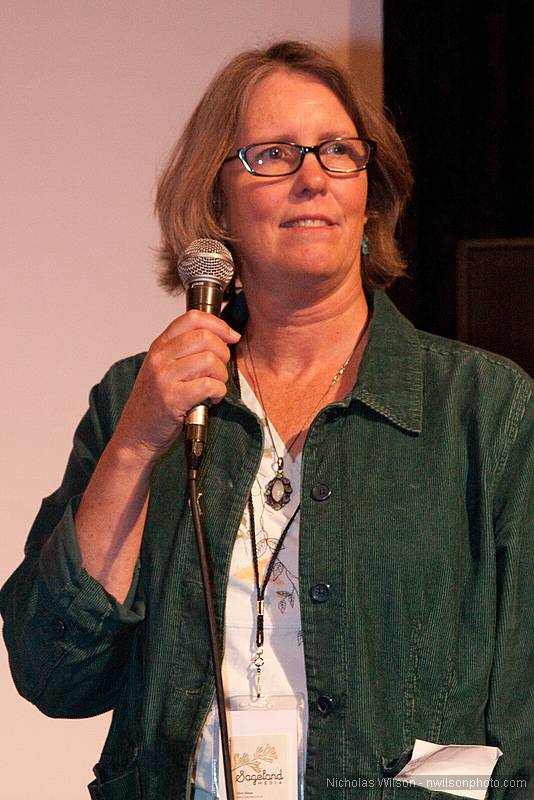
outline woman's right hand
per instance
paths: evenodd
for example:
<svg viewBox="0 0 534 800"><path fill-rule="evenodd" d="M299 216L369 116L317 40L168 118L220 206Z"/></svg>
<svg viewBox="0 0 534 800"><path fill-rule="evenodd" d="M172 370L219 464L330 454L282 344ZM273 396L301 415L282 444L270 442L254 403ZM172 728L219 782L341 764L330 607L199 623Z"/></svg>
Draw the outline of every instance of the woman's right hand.
<svg viewBox="0 0 534 800"><path fill-rule="evenodd" d="M209 398L212 403L219 403L226 394L227 366L230 356L229 344L239 342L240 335L221 319L211 314L191 309L173 321L151 345L141 367L129 398L124 408L112 440L115 447L119 448L123 456L127 455L145 466L155 462L172 444L183 429L186 414L192 407Z"/></svg>

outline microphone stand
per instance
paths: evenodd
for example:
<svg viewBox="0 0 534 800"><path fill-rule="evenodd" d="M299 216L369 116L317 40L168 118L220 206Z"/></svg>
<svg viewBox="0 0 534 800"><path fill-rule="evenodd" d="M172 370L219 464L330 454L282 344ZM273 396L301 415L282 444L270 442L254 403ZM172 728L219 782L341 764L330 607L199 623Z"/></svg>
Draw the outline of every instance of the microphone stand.
<svg viewBox="0 0 534 800"><path fill-rule="evenodd" d="M207 438L207 428L208 406L204 403L196 406L187 414L186 425L185 444L189 500L192 514L200 565L208 624L211 655L214 674L226 792L227 800L235 800L232 777L227 718L221 667L222 663L221 652L216 617L215 600L208 554L202 524L197 484L197 475ZM196 308L209 313L214 313L218 316L222 301L223 291L220 285L205 282L193 283L187 289L187 309Z"/></svg>
<svg viewBox="0 0 534 800"><path fill-rule="evenodd" d="M208 623L212 662L214 673L223 760L227 800L234 800L234 790L231 771L231 761L226 711L222 678L221 665L222 661L217 626L214 593L210 573L209 562L201 519L201 511L198 498L196 478L196 469L188 467L188 486L190 505L194 524L197 546L199 557Z"/></svg>

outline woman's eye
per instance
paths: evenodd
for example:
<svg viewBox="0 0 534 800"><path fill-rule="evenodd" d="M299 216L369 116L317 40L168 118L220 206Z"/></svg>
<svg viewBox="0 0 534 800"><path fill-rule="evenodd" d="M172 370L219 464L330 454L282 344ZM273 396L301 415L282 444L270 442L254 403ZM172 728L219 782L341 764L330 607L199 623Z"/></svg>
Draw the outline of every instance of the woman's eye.
<svg viewBox="0 0 534 800"><path fill-rule="evenodd" d="M275 142L252 147L248 152L248 163L255 169L267 169L271 168L271 174L275 174L274 170L285 169L293 169L295 163L299 156L299 148L286 143Z"/></svg>
<svg viewBox="0 0 534 800"><path fill-rule="evenodd" d="M264 163L267 161L271 161L290 160L292 156L291 153L291 149L289 148L278 145L269 148L264 151L263 152L260 157Z"/></svg>
<svg viewBox="0 0 534 800"><path fill-rule="evenodd" d="M335 142L327 147L326 152L329 155L336 155L341 156L345 155L350 151L346 143L339 142Z"/></svg>

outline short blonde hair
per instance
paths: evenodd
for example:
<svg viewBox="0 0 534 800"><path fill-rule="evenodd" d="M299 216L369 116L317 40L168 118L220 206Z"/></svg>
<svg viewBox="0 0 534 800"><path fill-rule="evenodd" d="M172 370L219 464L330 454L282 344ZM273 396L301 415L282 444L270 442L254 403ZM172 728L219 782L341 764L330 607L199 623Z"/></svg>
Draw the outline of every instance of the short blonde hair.
<svg viewBox="0 0 534 800"><path fill-rule="evenodd" d="M406 270L394 236L396 225L412 187L412 175L404 147L393 126L365 99L348 72L320 48L303 42L281 41L266 48L250 50L237 55L215 76L190 118L169 157L158 184L155 207L162 233L160 282L171 294L182 289L176 266L180 255L190 242L199 238L212 238L224 242L235 255L237 242L228 237L220 222L222 199L219 176L222 165L235 146L235 136L250 92L259 81L273 71L281 69L312 75L325 83L339 99L355 125L359 136L376 140L376 154L368 168L368 193L366 233L368 237L368 255L362 258L362 280L367 288L385 288Z"/></svg>

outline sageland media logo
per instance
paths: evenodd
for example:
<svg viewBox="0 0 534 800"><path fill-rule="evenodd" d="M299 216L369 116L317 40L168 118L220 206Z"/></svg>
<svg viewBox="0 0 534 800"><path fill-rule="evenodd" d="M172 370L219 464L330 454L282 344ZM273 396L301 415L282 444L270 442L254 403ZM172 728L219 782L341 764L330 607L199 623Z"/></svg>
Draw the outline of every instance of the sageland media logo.
<svg viewBox="0 0 534 800"><path fill-rule="evenodd" d="M258 744L253 752L233 752L232 758L233 764L232 769L235 785L240 786L281 786L287 778L283 765L280 763L278 743L272 740L285 737L273 736L271 740L262 744Z"/></svg>

